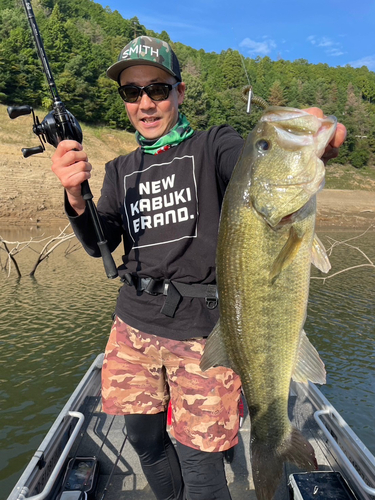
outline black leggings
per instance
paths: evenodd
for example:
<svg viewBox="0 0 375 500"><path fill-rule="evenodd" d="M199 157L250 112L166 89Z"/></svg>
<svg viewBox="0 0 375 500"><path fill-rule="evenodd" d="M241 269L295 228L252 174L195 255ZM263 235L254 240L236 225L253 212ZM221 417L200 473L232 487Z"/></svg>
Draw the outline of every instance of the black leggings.
<svg viewBox="0 0 375 500"><path fill-rule="evenodd" d="M178 442L175 448L166 430L167 412L151 415L125 415L125 420L128 438L139 457L143 471L152 490L158 500L231 500L225 476L223 457L221 452L208 453L188 447Z"/></svg>

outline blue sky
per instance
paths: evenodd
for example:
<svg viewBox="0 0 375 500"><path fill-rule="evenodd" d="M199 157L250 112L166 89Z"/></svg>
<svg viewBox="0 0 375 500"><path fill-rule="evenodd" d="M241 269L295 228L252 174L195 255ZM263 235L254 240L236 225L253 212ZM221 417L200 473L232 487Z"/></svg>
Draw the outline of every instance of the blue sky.
<svg viewBox="0 0 375 500"><path fill-rule="evenodd" d="M302 57L312 63L326 63L331 66L344 66L348 64L354 67L366 66L375 72L375 0L265 0L232 2L228 0L192 0L172 2L144 0L132 2L120 0L101 0L101 4L119 12L126 19L136 16L144 26L157 32L167 31L172 41L182 43L197 49L218 53L229 48L237 49L246 57L268 56L273 60L280 58L293 61Z"/></svg>

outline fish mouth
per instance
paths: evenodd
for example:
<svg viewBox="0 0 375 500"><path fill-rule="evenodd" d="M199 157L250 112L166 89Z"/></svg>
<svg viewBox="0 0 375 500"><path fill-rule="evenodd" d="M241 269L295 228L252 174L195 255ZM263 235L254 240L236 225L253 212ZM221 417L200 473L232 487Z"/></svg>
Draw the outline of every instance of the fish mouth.
<svg viewBox="0 0 375 500"><path fill-rule="evenodd" d="M265 139L270 138L270 146L265 152L261 151L251 173L250 198L251 204L259 215L273 228L298 221L309 214L306 207L310 207L309 201L316 198L316 193L324 187L325 167L321 159L322 154L332 138L336 127L336 119L332 117L319 118L304 111L291 108L269 108L261 120L267 124L257 132L260 137ZM260 149L255 149L257 155Z"/></svg>
<svg viewBox="0 0 375 500"><path fill-rule="evenodd" d="M292 148L296 145L304 146L312 142L315 143L315 153L319 159L323 154L327 145L333 137L337 126L337 118L334 116L325 116L321 118L311 114L306 111L293 108L285 108L276 106L268 108L260 120L260 122L267 122L273 125L280 139L287 148L289 144Z"/></svg>

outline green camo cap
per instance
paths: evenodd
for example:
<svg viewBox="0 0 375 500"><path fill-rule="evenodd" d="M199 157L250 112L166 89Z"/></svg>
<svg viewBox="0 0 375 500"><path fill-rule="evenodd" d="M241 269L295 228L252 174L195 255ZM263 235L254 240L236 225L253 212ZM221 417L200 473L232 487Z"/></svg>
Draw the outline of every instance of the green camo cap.
<svg viewBox="0 0 375 500"><path fill-rule="evenodd" d="M164 70L176 78L180 82L182 81L180 71L179 63L176 55L168 43L153 37L141 36L130 42L124 47L119 56L118 61L107 69L107 76L112 79L118 82L120 74L123 70L131 66L138 65L154 65Z"/></svg>

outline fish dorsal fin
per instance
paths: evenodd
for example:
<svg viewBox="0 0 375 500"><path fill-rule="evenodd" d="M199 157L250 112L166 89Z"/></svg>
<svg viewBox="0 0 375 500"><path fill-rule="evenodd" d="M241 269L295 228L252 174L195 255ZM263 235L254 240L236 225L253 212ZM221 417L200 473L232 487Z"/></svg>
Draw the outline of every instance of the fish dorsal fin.
<svg viewBox="0 0 375 500"><path fill-rule="evenodd" d="M331 269L331 265L324 246L323 244L315 233L312 246L312 253L311 260L313 265L322 272L327 273Z"/></svg>
<svg viewBox="0 0 375 500"><path fill-rule="evenodd" d="M278 255L275 260L272 266L269 277L273 284L281 272L289 266L294 259L298 252L300 248L303 239L303 235L299 236L296 230L293 225L290 229L288 239Z"/></svg>
<svg viewBox="0 0 375 500"><path fill-rule="evenodd" d="M297 352L297 358L296 365L292 377L293 381L307 383L308 380L314 383L323 384L326 382L326 375L325 366L314 346L310 342L304 330L301 331L299 348Z"/></svg>
<svg viewBox="0 0 375 500"><path fill-rule="evenodd" d="M229 359L228 358L222 338L220 326L220 319L216 324L214 328L207 339L203 354L200 363L200 367L203 372L214 366L223 366L231 368Z"/></svg>

